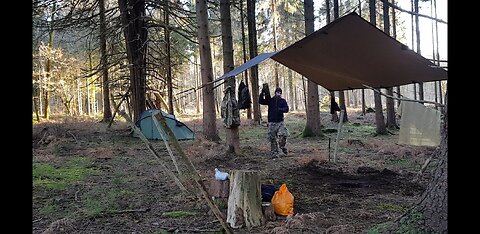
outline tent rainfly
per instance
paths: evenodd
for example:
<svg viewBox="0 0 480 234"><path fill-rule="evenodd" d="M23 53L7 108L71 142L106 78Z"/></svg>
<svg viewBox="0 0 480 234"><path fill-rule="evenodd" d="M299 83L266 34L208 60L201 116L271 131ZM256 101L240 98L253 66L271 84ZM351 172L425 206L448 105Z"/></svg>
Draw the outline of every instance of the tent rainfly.
<svg viewBox="0 0 480 234"><path fill-rule="evenodd" d="M142 132L147 139L162 140L162 138L154 122L153 121L154 115L161 111L157 109L151 109L145 111L141 114L140 119L136 122L136 126L139 127ZM168 126L173 132L177 140L194 140L194 135L193 131L184 124L176 119L175 116L162 111L162 115L163 115ZM163 136L168 139L166 133L161 128Z"/></svg>
<svg viewBox="0 0 480 234"><path fill-rule="evenodd" d="M449 73L444 69L434 64L425 58L411 50L405 45L386 34L354 12L352 12L338 19L280 51L261 54L215 80L218 81L236 75L268 58L272 59L299 73L317 84L322 86L330 91L336 91L362 88L366 85L376 88L385 88L413 83L446 80Z"/></svg>

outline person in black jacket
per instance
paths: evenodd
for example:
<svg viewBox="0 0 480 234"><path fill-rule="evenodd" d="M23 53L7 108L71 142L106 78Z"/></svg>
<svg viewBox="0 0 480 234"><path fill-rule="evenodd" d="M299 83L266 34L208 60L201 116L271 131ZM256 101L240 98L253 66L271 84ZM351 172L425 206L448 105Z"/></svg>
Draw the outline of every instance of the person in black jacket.
<svg viewBox="0 0 480 234"><path fill-rule="evenodd" d="M278 144L283 154L287 155L288 151L286 147L286 140L289 134L288 130L284 123L284 113L286 113L290 110L286 101L286 100L281 97L282 93L282 88L275 88L275 95L271 98L268 90L264 87L261 92L259 99L259 103L263 105L268 105L268 138L271 144L271 154L272 158L279 158ZM279 139L277 143L277 135Z"/></svg>

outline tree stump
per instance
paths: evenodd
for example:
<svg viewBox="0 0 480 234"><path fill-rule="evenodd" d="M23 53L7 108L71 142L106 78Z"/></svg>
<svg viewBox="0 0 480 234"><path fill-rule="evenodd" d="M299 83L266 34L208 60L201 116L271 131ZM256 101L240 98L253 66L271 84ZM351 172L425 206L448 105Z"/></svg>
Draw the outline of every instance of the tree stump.
<svg viewBox="0 0 480 234"><path fill-rule="evenodd" d="M257 171L236 170L230 171L230 190L228 202L227 221L232 228L240 228L245 227L249 228L264 225L265 219L262 213L261 200L260 177Z"/></svg>

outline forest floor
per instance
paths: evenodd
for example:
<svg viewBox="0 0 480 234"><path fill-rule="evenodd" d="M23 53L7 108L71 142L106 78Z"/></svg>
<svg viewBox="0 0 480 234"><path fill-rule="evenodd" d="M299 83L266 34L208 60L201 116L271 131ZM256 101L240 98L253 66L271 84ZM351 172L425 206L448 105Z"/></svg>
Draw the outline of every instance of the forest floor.
<svg viewBox="0 0 480 234"><path fill-rule="evenodd" d="M399 130L390 130L391 134L375 136L374 113L369 113L364 117L357 112L349 112L349 122L344 124L339 143L336 163L329 161L328 138L332 138L331 158L336 133L327 133L322 137L302 138L301 134L306 120L305 114L300 112L286 113L286 125L290 132L287 143L288 155L274 160L270 159L269 144L266 138L267 128L265 123L259 126L242 116L242 124L240 128L241 150L240 155L227 154L224 140L218 143L207 141L201 137L202 117L177 116L178 120L187 124L196 134L196 140L179 142L207 185L214 178L214 167L224 171L236 169L259 170L263 183L285 184L294 196L294 216L288 219L280 217L254 229L236 229L234 233L377 233L378 227L399 218L421 195L431 175L430 171L436 163L431 163L419 180L413 180L424 162L435 150L430 147L416 147L397 144ZM122 121L116 121L109 130L106 123L99 123L97 119L58 117L46 122L34 123L32 137L33 162L32 233L207 233L221 233L221 226L202 199L182 194L176 185L161 169L158 161L138 138L132 137L126 123ZM163 141L152 141L153 146L166 160L170 160ZM331 122L329 113L321 113L323 129L335 128L338 123ZM219 119L217 125L221 138L225 139L225 132ZM358 172L359 167L371 167L374 171Z"/></svg>

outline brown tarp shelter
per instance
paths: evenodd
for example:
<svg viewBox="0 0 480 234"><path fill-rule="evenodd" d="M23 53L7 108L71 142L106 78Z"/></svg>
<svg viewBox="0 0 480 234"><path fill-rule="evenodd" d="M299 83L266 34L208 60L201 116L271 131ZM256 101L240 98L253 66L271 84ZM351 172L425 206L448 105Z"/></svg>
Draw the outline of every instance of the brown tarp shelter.
<svg viewBox="0 0 480 234"><path fill-rule="evenodd" d="M295 71L330 91L365 88L362 84L377 88L384 88L420 82L447 80L448 72L444 69L439 67L420 55L411 50L406 46L383 32L354 12L352 12L338 19L280 51L269 53L262 53L239 67L225 74L215 81L236 75L268 58L271 58Z"/></svg>

